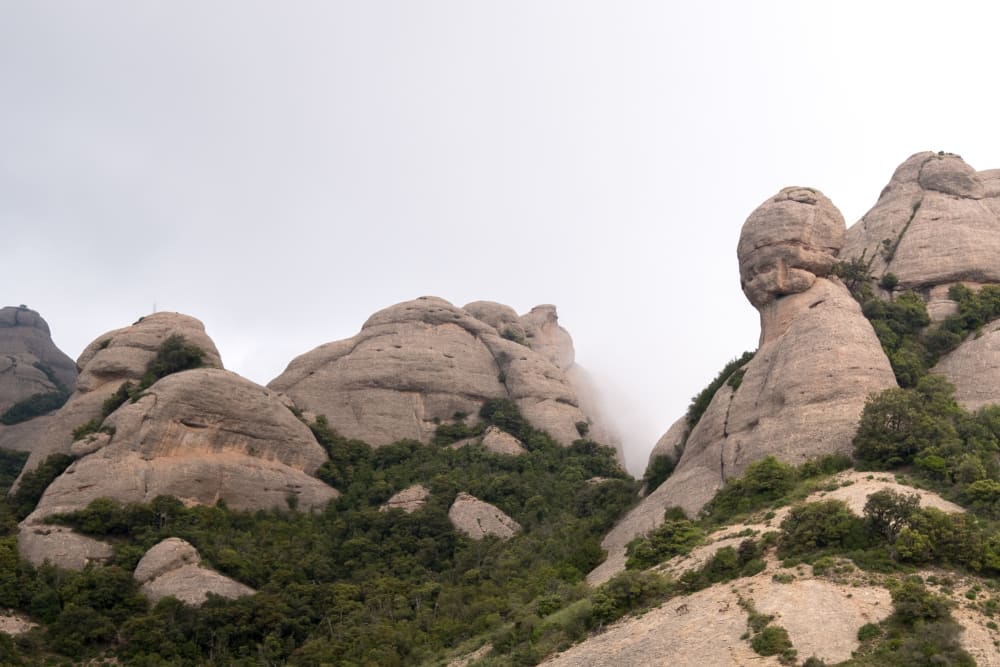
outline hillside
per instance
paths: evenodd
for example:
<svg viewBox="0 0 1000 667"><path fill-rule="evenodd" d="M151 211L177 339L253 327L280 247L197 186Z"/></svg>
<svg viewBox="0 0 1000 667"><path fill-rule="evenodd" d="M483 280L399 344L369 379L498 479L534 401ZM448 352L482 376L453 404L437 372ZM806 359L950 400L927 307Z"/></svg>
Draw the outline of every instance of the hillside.
<svg viewBox="0 0 1000 667"><path fill-rule="evenodd" d="M742 227L736 255L744 294L761 315L760 346L727 364L656 443L643 481L626 474L616 431L551 304L520 315L505 305L481 300L458 307L438 297L421 297L376 311L354 336L302 353L265 387L230 372L201 321L180 313L155 313L97 336L74 364L54 347L42 316L24 307L0 309L0 396L5 402L0 451L0 664L475 666L725 664L848 665L1000 665L1000 289L1000 179L996 171L977 172L953 154L920 152L901 164L871 210L849 229L834 203L814 188L786 187L755 209Z"/></svg>

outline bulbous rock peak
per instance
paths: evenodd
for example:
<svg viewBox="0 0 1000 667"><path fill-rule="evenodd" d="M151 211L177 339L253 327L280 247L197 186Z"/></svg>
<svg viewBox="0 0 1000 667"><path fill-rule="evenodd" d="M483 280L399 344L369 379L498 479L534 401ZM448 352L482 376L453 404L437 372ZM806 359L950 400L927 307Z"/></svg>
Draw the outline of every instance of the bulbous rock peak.
<svg viewBox="0 0 1000 667"><path fill-rule="evenodd" d="M817 278L829 275L837 260L837 255L844 242L846 226L843 216L833 203L817 190L801 187L787 187L755 209L743 225L737 251L743 292L757 309L773 301L776 297L803 292L809 289Z"/></svg>

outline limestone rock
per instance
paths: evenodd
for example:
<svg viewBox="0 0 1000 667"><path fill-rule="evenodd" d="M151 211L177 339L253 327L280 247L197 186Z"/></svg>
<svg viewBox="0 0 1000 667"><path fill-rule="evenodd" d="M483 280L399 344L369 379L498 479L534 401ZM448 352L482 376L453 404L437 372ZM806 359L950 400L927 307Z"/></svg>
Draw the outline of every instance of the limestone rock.
<svg viewBox="0 0 1000 667"><path fill-rule="evenodd" d="M380 511L387 511L393 509L399 509L409 514L419 509L425 505L431 492L425 487L421 485L414 485L403 490L395 494L380 507Z"/></svg>
<svg viewBox="0 0 1000 667"><path fill-rule="evenodd" d="M564 370L573 366L572 340L558 325L554 306L541 306L519 319L511 308L491 302L473 302L464 310L436 297L423 297L378 311L364 325L360 333L351 339L325 344L293 360L285 371L268 386L289 396L300 410L325 416L340 434L379 446L407 438L429 443L439 423L451 422L457 412L476 418L483 403L489 399L510 398L534 426L546 430L565 445L580 437L576 424L595 420L581 409L579 398Z"/></svg>
<svg viewBox="0 0 1000 667"><path fill-rule="evenodd" d="M204 351L203 366L211 368L222 368L222 363L215 345L205 332L203 324L195 318L177 313L160 312L144 317L131 326L109 332L95 339L81 354L77 362L80 372L76 382L76 390L64 406L52 416L45 429L24 442L25 447L32 452L21 475L33 469L48 456L55 453L69 453L73 442L72 431L81 425L100 416L103 404L125 381L139 383L164 340L173 335L181 335L190 343Z"/></svg>
<svg viewBox="0 0 1000 667"><path fill-rule="evenodd" d="M872 260L872 273L878 278L889 271L899 278L898 289L930 290L936 286L946 287L956 282L975 283L1000 283L1000 189L997 171L977 172L955 155L924 152L913 155L899 166L873 208L848 230L845 244L840 254L841 260L863 256ZM948 313L931 309L932 318L939 319Z"/></svg>
<svg viewBox="0 0 1000 667"><path fill-rule="evenodd" d="M984 326L981 335L972 335L957 348L941 359L931 371L947 378L956 386L956 399L965 409L973 411L990 404L1000 404L1000 320L996 320Z"/></svg>
<svg viewBox="0 0 1000 667"><path fill-rule="evenodd" d="M254 589L201 565L198 551L191 545L180 538L168 538L151 548L138 563L133 576L141 585L142 592L153 602L167 596L172 596L190 606L199 606L206 601L209 593L232 599L254 594Z"/></svg>
<svg viewBox="0 0 1000 667"><path fill-rule="evenodd" d="M521 531L521 526L513 519L496 507L480 500L466 493L460 493L449 510L449 520L456 529L473 539L478 540L488 536L495 536L506 540Z"/></svg>

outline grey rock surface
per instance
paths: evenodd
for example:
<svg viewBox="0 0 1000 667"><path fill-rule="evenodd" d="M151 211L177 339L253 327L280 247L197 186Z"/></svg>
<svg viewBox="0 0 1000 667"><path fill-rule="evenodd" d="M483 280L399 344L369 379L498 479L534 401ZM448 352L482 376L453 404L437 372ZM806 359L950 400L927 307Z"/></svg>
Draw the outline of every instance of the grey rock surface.
<svg viewBox="0 0 1000 667"><path fill-rule="evenodd" d="M581 401L565 370L574 367L572 341L558 323L554 307L541 305L519 319L511 308L491 302L472 302L464 310L436 297L423 297L386 308L373 315L354 338L323 345L292 360L287 369L267 386L290 397L297 407L308 413L325 415L333 428L346 437L361 439L376 447L407 438L429 443L439 423L450 423L458 412L475 421L482 404L489 399L510 398L534 426L547 431L565 445L580 437L576 424L597 421L581 409Z"/></svg>
<svg viewBox="0 0 1000 667"><path fill-rule="evenodd" d="M932 371L945 377L955 385L957 402L971 412L987 405L1000 404L1000 320L996 320L984 326L980 335L973 334L958 347L939 361Z"/></svg>
<svg viewBox="0 0 1000 667"><path fill-rule="evenodd" d="M494 536L503 539L508 539L521 531L521 525L494 505L482 501L466 493L460 493L449 510L449 519L455 529L474 539L478 540L488 536Z"/></svg>
<svg viewBox="0 0 1000 667"><path fill-rule="evenodd" d="M625 567L625 545L662 524L664 508L678 506L690 515L696 515L728 478L741 476L749 464L771 455L791 465L833 453L850 453L853 434L868 394L896 386L894 375L873 329L848 291L837 278L820 276L829 259L816 260L816 247L835 259L836 245L821 245L838 235L828 228L830 219L842 219L826 198L812 190L787 188L750 215L738 250L746 295L759 309L761 320L760 346L753 359L743 367L744 374L737 390L724 383L690 433L674 472L660 487L651 492L614 527L601 543L610 556L587 577L593 583L603 582ZM683 429L676 423L661 440L663 449L673 446ZM797 269L802 280L787 278L791 269ZM766 233L769 217L775 218L775 229ZM744 256L763 251L768 260Z"/></svg>
<svg viewBox="0 0 1000 667"><path fill-rule="evenodd" d="M877 279L889 271L899 278L898 290L909 289L926 290L959 282L978 284L1000 282L1000 192L998 170L977 172L956 155L922 152L912 156L899 166L873 208L848 230L845 244L840 254L842 260L863 256L872 260L872 272ZM947 313L932 309L932 316L938 319Z"/></svg>
<svg viewBox="0 0 1000 667"><path fill-rule="evenodd" d="M419 509L425 505L430 494L430 490L423 486L418 484L407 488L395 494L380 507L380 511L387 511L393 509L399 509L407 513L411 513Z"/></svg>
<svg viewBox="0 0 1000 667"><path fill-rule="evenodd" d="M48 456L55 453L69 453L73 442L72 430L101 415L103 403L127 380L137 384L142 378L150 361L154 359L160 346L171 335L180 335L206 353L203 362L204 367L221 368L222 363L215 345L205 332L203 324L195 318L177 313L160 312L144 317L131 326L115 330L98 337L82 352L77 362L80 372L76 384L76 390L62 408L51 416L45 428L22 441L25 449L32 452L21 475L33 469Z"/></svg>
<svg viewBox="0 0 1000 667"><path fill-rule="evenodd" d="M138 563L133 575L140 584L143 594L153 602L169 595L191 606L199 606L205 602L209 593L232 599L254 594L256 590L203 566L197 550L187 542L178 538L168 538L151 548Z"/></svg>
<svg viewBox="0 0 1000 667"><path fill-rule="evenodd" d="M288 409L275 393L222 369L196 369L170 375L157 382L135 403L127 402L105 420L115 434L74 444L78 452L89 451L50 484L34 512L21 523L19 545L24 556L36 564L47 558L68 536L39 528L48 515L78 511L97 498L107 497L122 503L146 503L161 495L172 495L187 504L211 505L221 500L235 510L285 508L292 504L301 509L321 508L339 493L311 475L327 457L308 429Z"/></svg>

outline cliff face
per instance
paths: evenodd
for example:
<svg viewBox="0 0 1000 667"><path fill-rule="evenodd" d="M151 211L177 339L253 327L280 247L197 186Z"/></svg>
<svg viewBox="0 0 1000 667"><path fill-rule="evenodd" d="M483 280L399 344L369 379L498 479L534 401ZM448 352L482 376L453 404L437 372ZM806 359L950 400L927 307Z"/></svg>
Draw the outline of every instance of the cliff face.
<svg viewBox="0 0 1000 667"><path fill-rule="evenodd" d="M737 251L742 289L761 315L760 348L739 372L741 382L722 385L693 429L682 417L659 440L650 459L684 449L671 476L622 519L602 542L610 557L589 576L592 582L604 581L624 567L625 544L661 524L665 507L678 506L693 516L708 502L729 477L739 477L750 463L770 455L794 464L835 452L847 453L867 396L896 384L889 361L868 320L833 269L839 262L864 261L872 286L886 300L907 289L923 296L932 319L940 320L956 310L947 290L959 281L973 289L1000 281L1000 171L976 172L955 155L927 153L913 155L898 168L871 211L848 230L836 206L820 193L810 188L786 188L760 206L743 225ZM956 385L958 401L969 410L1000 401L1000 328L995 321L963 342L932 369ZM882 280L890 272L896 280Z"/></svg>
<svg viewBox="0 0 1000 667"><path fill-rule="evenodd" d="M38 313L25 307L0 307L0 416L4 416L0 424L0 449L26 450L39 434L44 430L52 411L59 407L76 386L77 365L53 343L48 325Z"/></svg>
<svg viewBox="0 0 1000 667"><path fill-rule="evenodd" d="M457 413L476 419L482 404L489 399L510 398L533 425L547 431L565 445L581 437L581 431L621 451L613 432L599 414L586 375L575 363L572 339L558 323L555 306L538 306L522 317L503 304L479 301L460 308L436 297L424 297L387 308L373 315L354 338L325 344L297 358L267 386L288 396L301 410L326 416L332 427L343 435L380 446L405 438L429 442L439 424L453 422Z"/></svg>

